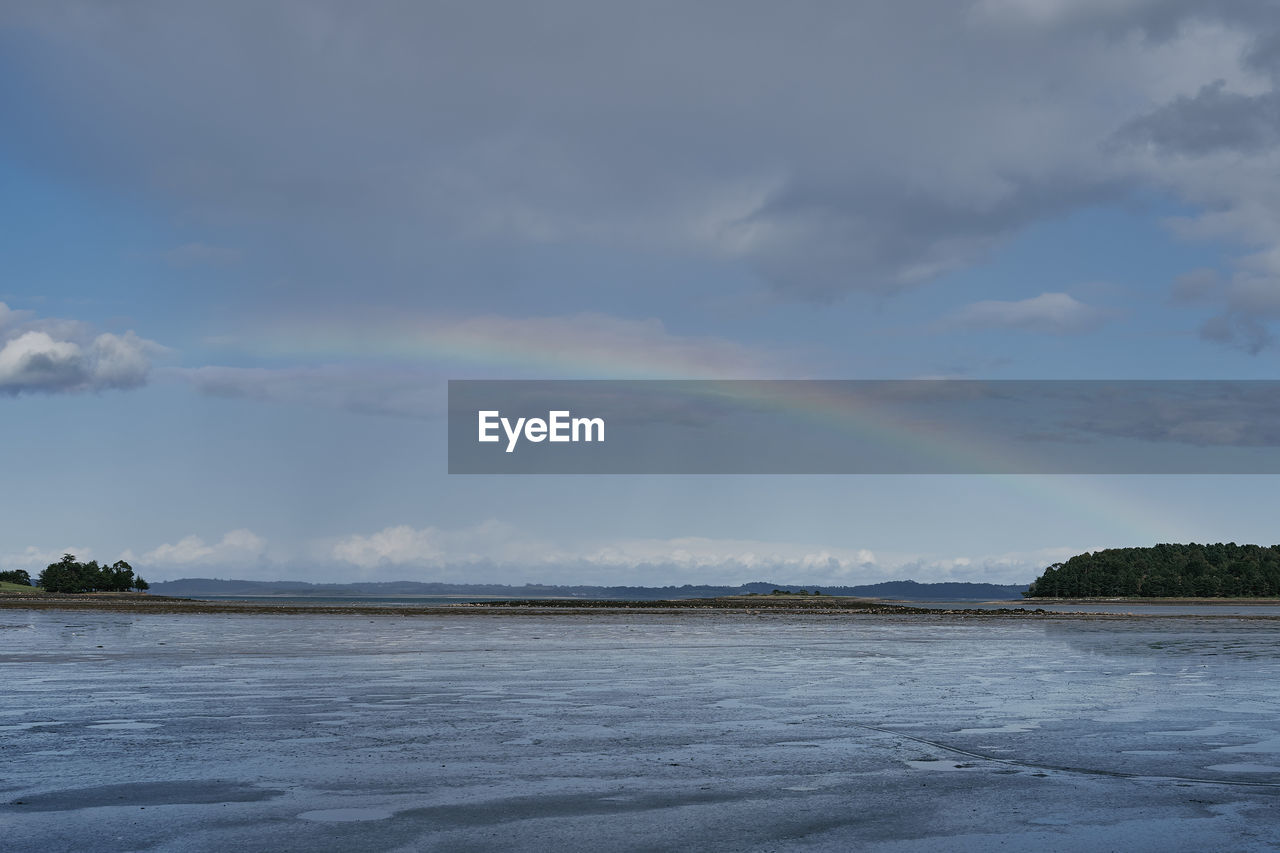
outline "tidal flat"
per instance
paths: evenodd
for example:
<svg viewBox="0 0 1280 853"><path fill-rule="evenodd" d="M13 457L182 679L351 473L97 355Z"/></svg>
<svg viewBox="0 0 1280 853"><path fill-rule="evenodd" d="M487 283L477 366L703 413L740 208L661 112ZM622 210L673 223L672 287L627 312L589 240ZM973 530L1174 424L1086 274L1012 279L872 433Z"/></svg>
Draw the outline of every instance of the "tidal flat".
<svg viewBox="0 0 1280 853"><path fill-rule="evenodd" d="M465 614L392 619L357 615L182 614L0 609L0 831L7 851L767 850L970 851L1003 850L1248 851L1280 848L1280 621L1231 617L1029 618L721 613Z"/></svg>

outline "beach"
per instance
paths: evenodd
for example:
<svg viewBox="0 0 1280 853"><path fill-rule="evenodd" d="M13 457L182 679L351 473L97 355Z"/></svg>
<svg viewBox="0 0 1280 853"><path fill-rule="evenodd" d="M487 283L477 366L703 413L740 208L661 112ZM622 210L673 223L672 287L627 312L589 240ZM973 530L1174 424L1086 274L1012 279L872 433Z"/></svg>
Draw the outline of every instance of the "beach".
<svg viewBox="0 0 1280 853"><path fill-rule="evenodd" d="M457 613L394 619L365 614L157 613L0 609L7 689L0 701L0 734L7 766L0 816L10 850L684 850L1265 850L1280 844L1274 805L1280 790L1280 724L1275 717L1280 649L1269 619L1040 617L715 612Z"/></svg>

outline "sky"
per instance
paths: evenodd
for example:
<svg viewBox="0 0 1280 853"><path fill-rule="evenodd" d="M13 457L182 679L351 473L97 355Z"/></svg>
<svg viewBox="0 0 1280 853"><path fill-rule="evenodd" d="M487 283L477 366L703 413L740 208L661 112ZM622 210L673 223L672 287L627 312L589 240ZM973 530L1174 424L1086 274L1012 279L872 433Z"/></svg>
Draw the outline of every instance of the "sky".
<svg viewBox="0 0 1280 853"><path fill-rule="evenodd" d="M37 571L66 552L105 562L125 558L149 581L191 577L633 584L734 583L861 584L901 578L1027 583L1049 564L1086 550L1174 541L1276 542L1273 476L449 476L444 415L446 380L648 378L1276 379L1280 345L1280 8L1268 0L879 0L857 3L374 2L46 2L0 4L0 568Z"/></svg>

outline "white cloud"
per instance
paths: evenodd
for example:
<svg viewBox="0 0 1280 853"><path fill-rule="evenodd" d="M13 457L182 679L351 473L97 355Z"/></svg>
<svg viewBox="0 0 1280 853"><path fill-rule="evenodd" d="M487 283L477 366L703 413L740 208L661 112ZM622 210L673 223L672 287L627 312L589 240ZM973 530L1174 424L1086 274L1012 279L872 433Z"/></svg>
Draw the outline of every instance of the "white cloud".
<svg viewBox="0 0 1280 853"><path fill-rule="evenodd" d="M577 559L589 564L610 567L632 567L648 564L676 566L682 570L718 570L728 566L755 571L785 572L789 575L807 572L819 573L827 581L876 566L876 556L871 550L838 548L809 544L783 543L744 539L721 539L701 537L682 537L669 539L639 539L618 541L601 546L586 546Z"/></svg>
<svg viewBox="0 0 1280 853"><path fill-rule="evenodd" d="M533 566L568 563L611 568L631 568L654 563L686 569L714 569L729 565L751 570L777 568L845 572L877 562L874 553L868 550L748 540L685 537L666 539L629 539L571 547L522 538L514 528L493 520L473 527L449 530L434 527L416 528L406 525L389 527L372 534L348 536L331 545L332 558L367 569L381 564L436 567L457 563L512 563Z"/></svg>
<svg viewBox="0 0 1280 853"><path fill-rule="evenodd" d="M684 537L665 539L624 539L576 544L555 543L529 537L509 525L492 520L472 527L452 529L398 525L369 534L350 535L328 544L326 557L382 576L415 579L486 580L475 576L478 566L494 570L512 583L545 582L657 585L688 582L736 584L756 579L779 580L802 578L808 581L860 583L882 571L873 552L865 549L739 539Z"/></svg>
<svg viewBox="0 0 1280 853"><path fill-rule="evenodd" d="M16 395L29 392L64 393L135 388L146 383L151 366L151 359L165 349L128 331L121 335L106 333L94 335L81 323L57 319L34 319L30 312L13 311L0 302L0 394Z"/></svg>
<svg viewBox="0 0 1280 853"><path fill-rule="evenodd" d="M977 302L960 309L949 320L950 324L964 328L981 329L1017 329L1054 334L1073 334L1091 330L1105 321L1106 313L1100 309L1083 303L1064 293L1044 293L1038 296L1018 301L1001 301L993 300Z"/></svg>
<svg viewBox="0 0 1280 853"><path fill-rule="evenodd" d="M524 584L530 583L663 586L689 583L734 585L754 581L824 585L862 585L894 580L1027 583L1049 565L1090 549L1059 547L1030 551L946 556L905 553L878 554L870 549L799 542L703 537L641 538L555 542L531 535L507 523L490 519L474 525L452 528L393 525L374 532L316 541L295 551L272 549L264 538L246 529L232 530L213 543L193 534L140 555L128 550L118 555L153 580L198 572L250 579L348 582L356 579ZM83 560L95 557L87 548L44 549L31 546L20 552L0 555L0 568L26 568L33 576L67 552Z"/></svg>
<svg viewBox="0 0 1280 853"><path fill-rule="evenodd" d="M911 579L921 582L974 582L1004 584L1016 584L1027 583L1039 576L1046 567L1088 550L1084 548L1050 547L1035 550L964 556L928 556L894 555L892 559L894 567L885 579Z"/></svg>
<svg viewBox="0 0 1280 853"><path fill-rule="evenodd" d="M163 544L137 558L142 566L153 566L163 569L173 566L208 565L223 565L242 566L256 564L265 556L267 544L263 538L246 529L237 529L226 533L218 542L210 544L198 536L190 535L172 544Z"/></svg>
<svg viewBox="0 0 1280 853"><path fill-rule="evenodd" d="M436 541L438 533L434 528L416 529L406 525L386 528L370 535L352 535L333 545L332 556L336 559L367 569L382 563L401 565L411 564L428 565L439 565L443 552Z"/></svg>
<svg viewBox="0 0 1280 853"><path fill-rule="evenodd" d="M28 546L21 551L4 554L0 554L0 569L26 569L33 579L50 564L57 562L66 554L71 554L81 561L95 559L92 549L75 547L47 549L34 546Z"/></svg>
<svg viewBox="0 0 1280 853"><path fill-rule="evenodd" d="M368 535L353 534L330 544L328 551L331 558L366 570L382 565L436 568L485 562L505 562L519 554L523 543L517 541L513 529L499 522L491 520L471 527L449 530L434 527L416 528L406 525L392 526Z"/></svg>
<svg viewBox="0 0 1280 853"><path fill-rule="evenodd" d="M156 348L132 332L127 332L122 336L103 334L98 336L89 348L90 380L93 387L106 388L124 388L135 387L144 383L150 368L150 354L156 352Z"/></svg>
<svg viewBox="0 0 1280 853"><path fill-rule="evenodd" d="M0 387L16 392L22 390L61 390L81 384L84 380L84 354L80 346L68 341L56 341L44 332L28 331L6 342L0 352Z"/></svg>
<svg viewBox="0 0 1280 853"><path fill-rule="evenodd" d="M1081 552L1080 548L1056 547L1031 551L947 556L904 553L878 554L869 549L813 543L702 537L638 538L553 542L533 537L506 523L491 520L475 526L451 529L397 525L369 534L356 534L316 545L315 558L361 569L362 577L427 581L622 585L737 584L754 581L850 586L896 580L980 582L1012 584L1030 582L1047 566Z"/></svg>

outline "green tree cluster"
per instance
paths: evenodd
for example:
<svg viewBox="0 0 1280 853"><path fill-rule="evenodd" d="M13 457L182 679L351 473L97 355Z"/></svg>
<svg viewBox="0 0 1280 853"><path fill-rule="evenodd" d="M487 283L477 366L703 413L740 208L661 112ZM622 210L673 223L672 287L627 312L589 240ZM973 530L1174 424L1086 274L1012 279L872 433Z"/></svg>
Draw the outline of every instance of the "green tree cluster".
<svg viewBox="0 0 1280 853"><path fill-rule="evenodd" d="M31 581L29 573L25 570L21 569L14 569L16 570L0 571L0 582L4 582L22 585L31 585Z"/></svg>
<svg viewBox="0 0 1280 853"><path fill-rule="evenodd" d="M1238 545L1234 543L1192 544L1162 544L1147 548L1109 549L1075 556L1066 561L1049 566L1024 594L1028 597L1095 597L1118 596L1149 597L1235 597L1280 596L1280 546Z"/></svg>
<svg viewBox="0 0 1280 853"><path fill-rule="evenodd" d="M37 584L48 592L65 593L77 593L101 591L127 591L131 589L144 590L149 589L149 584L140 577L135 576L132 568L126 561L118 561L111 566L99 565L95 560L84 563L77 562L73 554L65 554L60 562L49 564L39 577Z"/></svg>

